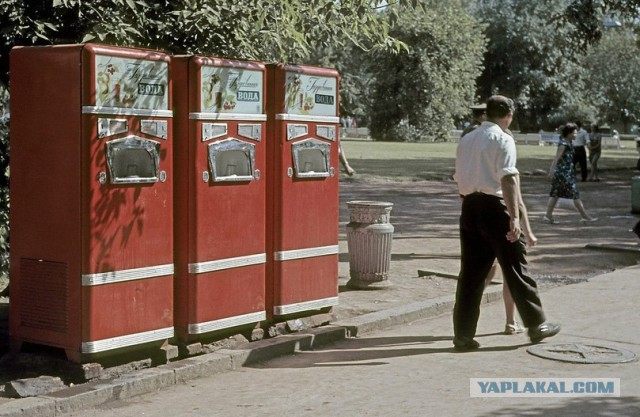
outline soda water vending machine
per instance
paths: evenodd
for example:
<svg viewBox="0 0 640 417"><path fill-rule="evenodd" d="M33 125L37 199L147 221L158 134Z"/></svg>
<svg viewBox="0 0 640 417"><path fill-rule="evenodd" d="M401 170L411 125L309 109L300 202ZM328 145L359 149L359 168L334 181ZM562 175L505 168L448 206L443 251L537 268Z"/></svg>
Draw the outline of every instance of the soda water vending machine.
<svg viewBox="0 0 640 417"><path fill-rule="evenodd" d="M83 361L89 356L115 354L119 348L150 348L173 337L173 246L172 119L169 56L160 52L86 44L45 47L15 47L11 53L11 228L10 277L11 281L10 336L13 348L18 349L25 342L64 348L70 360Z"/></svg>
<svg viewBox="0 0 640 417"><path fill-rule="evenodd" d="M268 262L267 281L267 311L272 316L305 315L317 310L338 304L338 211L339 207L338 186L338 94L339 74L333 69L277 64L268 66L268 132L267 245Z"/></svg>
<svg viewBox="0 0 640 417"><path fill-rule="evenodd" d="M176 153L175 220L176 275L175 319L177 336L184 342L202 339L222 330L238 326L254 325L266 318L265 307L265 197L266 183L264 178L266 153L265 126L265 67L262 63L198 56L175 56L172 61L172 72L174 83Z"/></svg>

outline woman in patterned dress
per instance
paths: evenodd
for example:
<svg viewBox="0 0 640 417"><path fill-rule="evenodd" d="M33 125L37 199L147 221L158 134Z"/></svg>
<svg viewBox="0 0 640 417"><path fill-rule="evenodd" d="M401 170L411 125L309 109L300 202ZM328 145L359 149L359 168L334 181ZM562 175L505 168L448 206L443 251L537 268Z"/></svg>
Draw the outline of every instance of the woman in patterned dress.
<svg viewBox="0 0 640 417"><path fill-rule="evenodd" d="M553 216L553 211L557 203L559 198L565 198L573 200L574 205L580 213L582 217L581 222L585 223L599 220L587 214L580 197L575 177L574 166L574 157L575 153L572 142L576 137L578 129L577 125L573 123L568 123L559 128L560 134L560 138L556 154L549 171L549 176L552 180L551 190L546 213L543 219L546 223L553 224L560 223Z"/></svg>

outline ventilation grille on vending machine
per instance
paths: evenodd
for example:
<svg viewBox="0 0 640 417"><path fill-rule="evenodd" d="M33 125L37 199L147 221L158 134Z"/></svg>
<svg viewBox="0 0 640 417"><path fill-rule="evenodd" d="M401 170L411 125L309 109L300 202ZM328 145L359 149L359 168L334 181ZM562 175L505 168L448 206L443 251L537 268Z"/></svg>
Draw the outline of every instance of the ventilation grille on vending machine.
<svg viewBox="0 0 640 417"><path fill-rule="evenodd" d="M68 312L67 308L68 290L67 286L68 280L68 264L62 262L46 261L34 259L22 258L20 266L21 273L20 280L21 326L37 328L66 333L68 325Z"/></svg>

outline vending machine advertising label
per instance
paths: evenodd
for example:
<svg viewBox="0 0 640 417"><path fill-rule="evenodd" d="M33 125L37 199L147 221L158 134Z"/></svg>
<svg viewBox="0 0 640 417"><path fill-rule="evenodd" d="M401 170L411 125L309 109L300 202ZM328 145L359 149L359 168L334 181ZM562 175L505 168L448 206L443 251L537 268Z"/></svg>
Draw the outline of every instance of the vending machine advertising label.
<svg viewBox="0 0 640 417"><path fill-rule="evenodd" d="M155 51L86 44L45 47L15 47L11 53L11 74L12 120L11 126L12 172L11 200L12 208L11 276L12 292L10 335L12 344L17 347L26 342L64 348L69 359L82 361L94 354L109 354L120 348L152 344L160 345L173 336L173 257L172 102L168 55Z"/></svg>
<svg viewBox="0 0 640 417"><path fill-rule="evenodd" d="M268 264L267 271L267 312L273 316L304 315L314 311L337 305L338 301L338 178L336 170L338 162L338 73L333 69L278 64L268 66L269 90L268 109L268 134L270 141L268 148L267 229Z"/></svg>
<svg viewBox="0 0 640 417"><path fill-rule="evenodd" d="M184 342L207 338L232 327L255 325L265 319L265 266L266 262L265 223L265 200L266 184L264 177L266 157L265 122L265 95L266 69L262 63L198 56L176 56L172 62L174 85L176 148L175 226L176 272L175 317L177 335Z"/></svg>

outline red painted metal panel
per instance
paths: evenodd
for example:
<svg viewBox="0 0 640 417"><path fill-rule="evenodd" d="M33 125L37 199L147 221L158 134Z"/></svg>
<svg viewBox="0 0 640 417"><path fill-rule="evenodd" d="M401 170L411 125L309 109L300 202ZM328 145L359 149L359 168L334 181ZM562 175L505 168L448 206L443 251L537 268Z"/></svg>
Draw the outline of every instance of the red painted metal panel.
<svg viewBox="0 0 640 417"><path fill-rule="evenodd" d="M153 74L151 62L164 62L168 71L169 56L158 52L94 45L70 45L68 46L15 48L12 52L11 80L12 90L12 151L17 155L12 161L12 207L17 209L12 215L12 280L12 292L21 297L21 281L27 282L35 276L24 277L19 265L22 258L40 260L47 265L66 264L66 274L56 275L67 293L63 308L70 320L66 332L25 326L22 316L29 316L32 323L36 321L33 311L22 311L20 305L12 305L11 337L18 343L25 341L61 347L76 359L84 343L119 337L128 338L132 333L151 332L172 327L173 285L171 272L173 260L172 220L173 214L172 148L170 107L171 99L170 76ZM157 142L159 181L142 184L128 183L114 184L106 161L107 143L127 136ZM119 133L99 135L98 123L116 119L123 127ZM104 70L97 71L98 63L111 60L114 80L100 84L100 76L106 77ZM146 98L153 95L165 97L164 113L155 114L154 101ZM166 126L165 133L140 132L143 119L146 126ZM92 278L114 280L106 284L94 284ZM122 274L127 275L131 270L138 271L123 281ZM144 84L157 78L163 82L159 84ZM154 276L153 269L159 266L161 271Z"/></svg>
<svg viewBox="0 0 640 417"><path fill-rule="evenodd" d="M28 313L23 311L21 303L10 303L10 337L23 341L45 341L53 346L66 347L77 346L81 336L79 306L82 245L81 236L81 185L80 181L81 157L79 136L81 129L81 73L80 68L81 46L58 46L38 48L17 47L12 50L10 59L11 93L11 190L11 229L10 272L12 300L33 296L27 283L33 272L21 269L26 260L66 264L67 273L53 278L61 286L68 287L66 297L43 299L42 304L47 309L57 309L61 304L76 314L69 314L69 325L63 332L58 328L31 325L32 320L24 320ZM76 277L70 282L66 282L68 277Z"/></svg>
<svg viewBox="0 0 640 417"><path fill-rule="evenodd" d="M118 283L83 287L83 308L86 318L83 324L84 341L93 341L140 333L156 329L163 329L173 326L173 292L167 289L173 287L173 275L156 278L136 280Z"/></svg>
<svg viewBox="0 0 640 417"><path fill-rule="evenodd" d="M176 240L176 332L182 340L196 339L198 335L189 333L189 325L198 325L217 320L227 320L234 324L234 317L264 313L264 261L244 266L241 259L265 254L265 170L266 146L264 114L265 68L262 63L197 56L180 56L173 59L176 120L176 185L175 190L176 212L175 220ZM259 176L238 181L215 181L208 148L230 140L254 146L254 172L260 172ZM259 93L255 107L249 108L246 103L241 103L241 91ZM259 126L259 137L247 138L239 134L243 125ZM237 265L220 269L206 267L208 263L220 263L233 259L239 260ZM229 103L247 107L245 112L239 113L230 109ZM203 130L215 129L219 132L203 137Z"/></svg>
<svg viewBox="0 0 640 417"><path fill-rule="evenodd" d="M275 271L276 283L275 302L276 306L288 305L332 298L337 296L337 284L335 278L338 274L338 255L327 255L325 256L293 260L275 263Z"/></svg>
<svg viewBox="0 0 640 417"><path fill-rule="evenodd" d="M271 314L277 309L285 306L303 303L318 307L313 301L337 297L338 287L337 251L338 239L338 123L337 125L339 76L335 70L317 67L285 65L268 65L269 91L268 114L268 133L271 140L268 149L269 168L267 230L268 263L267 268L267 311ZM293 149L296 145L309 140L328 145L330 176L298 178ZM326 113L314 114L313 106L322 102L317 86L328 80L335 84L329 95L333 94L334 100L331 114ZM295 253L326 247L335 247L335 253L327 255L315 254L297 260ZM333 140L318 136L318 126L331 126L335 135ZM306 76L292 94L291 77ZM288 128L300 125L300 134L289 135ZM292 259L279 260L278 257L286 257L293 252Z"/></svg>
<svg viewBox="0 0 640 417"><path fill-rule="evenodd" d="M97 129L98 119L106 116L85 114L83 118L87 134L85 143L89 144L85 160L88 180L84 184L86 217L83 227L88 251L85 257L84 273L97 273L169 264L173 263L173 244L172 240L173 214L173 176L168 171L172 163L172 147L169 139L164 140L148 136L140 133L140 119L166 121L168 132L172 127L172 120L167 118L134 116L126 117L116 116L128 121L129 128L126 132L105 138L98 138ZM161 143L160 169L167 171L167 181L149 184L127 185L106 183L101 185L97 179L102 171L108 174L105 148L107 142L123 138L129 135L134 135Z"/></svg>
<svg viewBox="0 0 640 417"><path fill-rule="evenodd" d="M265 269L264 265L254 265L228 270L202 274L192 274L190 278L194 283L192 296L194 301L192 314L190 318L190 323L205 323L211 321L231 318L257 312L261 312L265 310L264 291L264 283Z"/></svg>

